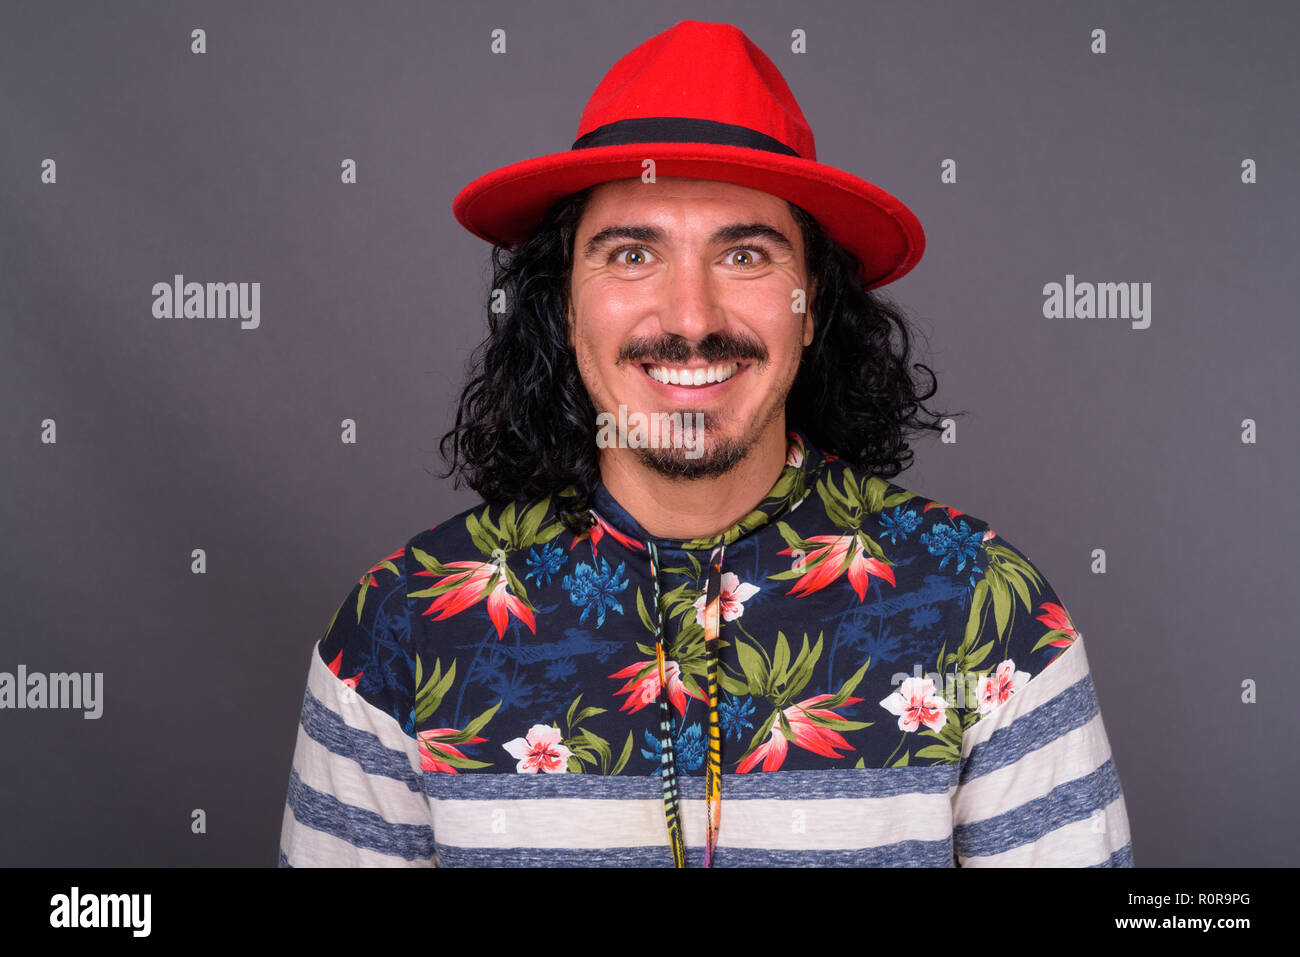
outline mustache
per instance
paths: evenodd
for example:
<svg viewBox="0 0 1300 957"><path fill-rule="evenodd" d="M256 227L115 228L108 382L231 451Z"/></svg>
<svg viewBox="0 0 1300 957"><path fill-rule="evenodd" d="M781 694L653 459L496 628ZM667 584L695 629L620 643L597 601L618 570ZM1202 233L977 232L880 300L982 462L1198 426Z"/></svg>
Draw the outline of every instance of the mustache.
<svg viewBox="0 0 1300 957"><path fill-rule="evenodd" d="M768 358L768 351L758 340L721 332L715 332L707 335L693 346L685 337L675 334L654 338L637 338L629 340L619 351L618 362L648 362L683 363L695 358L710 364L733 360L752 359L764 363Z"/></svg>

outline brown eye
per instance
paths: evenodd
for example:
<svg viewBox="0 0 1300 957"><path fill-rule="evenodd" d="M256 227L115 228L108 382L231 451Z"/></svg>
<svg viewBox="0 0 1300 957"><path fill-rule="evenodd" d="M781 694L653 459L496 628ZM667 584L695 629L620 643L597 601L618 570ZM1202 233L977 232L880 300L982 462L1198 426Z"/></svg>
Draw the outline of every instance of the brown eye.
<svg viewBox="0 0 1300 957"><path fill-rule="evenodd" d="M740 268L749 269L756 267L759 263L755 253L767 258L767 250L761 246L736 248L729 255L742 258L733 258L732 263Z"/></svg>
<svg viewBox="0 0 1300 957"><path fill-rule="evenodd" d="M611 261L621 265L632 266L644 265L647 261L643 250L639 247L623 247L614 251L611 255ZM634 259L626 259L625 256L632 256L637 257Z"/></svg>

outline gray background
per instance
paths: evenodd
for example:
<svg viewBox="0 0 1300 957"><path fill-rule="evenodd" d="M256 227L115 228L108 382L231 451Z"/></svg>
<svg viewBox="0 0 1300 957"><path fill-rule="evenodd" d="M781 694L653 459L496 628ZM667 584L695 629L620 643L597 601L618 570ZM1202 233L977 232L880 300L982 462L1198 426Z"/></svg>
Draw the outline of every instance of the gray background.
<svg viewBox="0 0 1300 957"><path fill-rule="evenodd" d="M1088 640L1090 661L1128 807L1137 865L1297 865L1294 577L1298 563L1294 270L1297 247L1297 7L1292 3L615 3L6 3L0 11L0 542L0 670L104 672L104 717L92 722L71 711L0 711L0 863L26 865L273 865L310 649L359 574L417 533L477 500L434 476L469 352L482 336L488 248L451 218L452 196L472 178L513 161L568 149L583 105L608 67L631 48L683 18L734 22L777 62L814 128L820 159L872 180L910 205L927 229L928 251L911 275L886 288L929 336L942 409L968 409L953 445L924 441L898 483L991 522L1047 575ZM180 272L193 281L262 282L262 327L244 332L235 320L153 319L151 286ZM1043 286L1070 273L1081 281L1152 282L1152 324L1042 318ZM339 184L339 163L357 159L359 184ZM507 29L508 54L488 53L494 27ZM189 53L192 28L207 29L207 54ZM808 53L789 53L791 29L807 30ZM341 419L357 420L359 443L340 443ZM1258 161L1258 184L1239 182L1244 157ZM940 161L957 159L958 183L940 183ZM40 183L40 162L57 160L58 184ZM1242 419L1258 421L1258 444L1240 442ZM1242 680L1258 681L1258 704L1240 703ZM190 833L191 809L207 811L207 834ZM190 573L194 547L207 550L207 575ZM1094 27L1107 30L1107 54L1089 52ZM57 420L57 445L39 442L44 418ZM1090 572L1092 549L1106 549L1108 573Z"/></svg>

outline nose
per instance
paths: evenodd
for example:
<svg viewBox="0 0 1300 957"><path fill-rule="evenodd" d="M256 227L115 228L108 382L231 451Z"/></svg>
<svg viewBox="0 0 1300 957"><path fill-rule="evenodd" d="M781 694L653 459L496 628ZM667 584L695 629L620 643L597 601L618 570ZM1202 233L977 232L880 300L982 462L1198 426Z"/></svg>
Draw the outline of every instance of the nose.
<svg viewBox="0 0 1300 957"><path fill-rule="evenodd" d="M722 330L726 325L726 314L718 294L719 290L707 263L694 260L674 263L664 287L663 300L660 311L660 324L663 332L682 336L694 345L710 333Z"/></svg>

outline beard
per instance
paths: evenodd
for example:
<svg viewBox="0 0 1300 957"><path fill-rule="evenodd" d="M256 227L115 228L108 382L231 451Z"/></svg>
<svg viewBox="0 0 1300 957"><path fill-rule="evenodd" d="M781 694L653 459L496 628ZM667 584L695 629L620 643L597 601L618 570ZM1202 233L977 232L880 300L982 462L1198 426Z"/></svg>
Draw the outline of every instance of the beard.
<svg viewBox="0 0 1300 957"><path fill-rule="evenodd" d="M687 457L687 449L665 448L639 448L634 451L641 463L665 477L684 480L718 477L727 473L737 466L750 452L754 440L744 442L733 439L727 439L715 444L696 458Z"/></svg>
<svg viewBox="0 0 1300 957"><path fill-rule="evenodd" d="M675 437L679 441L648 447L638 447L633 450L641 464L667 478L685 481L719 477L736 468L750 453L759 436L759 430L740 438L722 437L705 446L705 435L715 429L716 421L712 414L701 413L702 428L696 432L694 413L682 411L683 432Z"/></svg>

